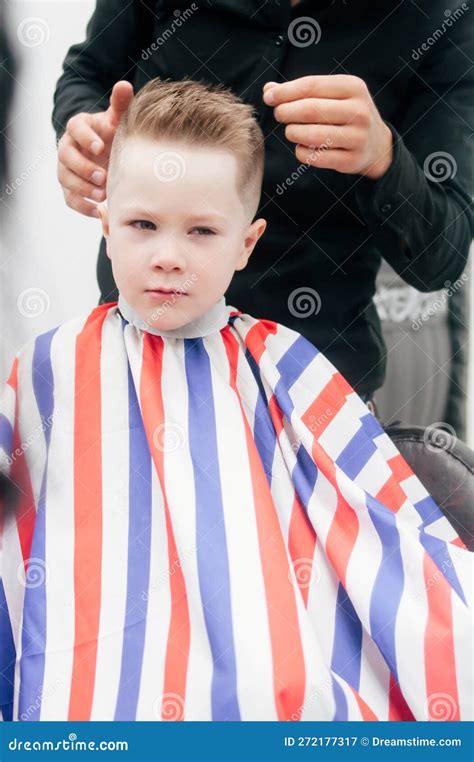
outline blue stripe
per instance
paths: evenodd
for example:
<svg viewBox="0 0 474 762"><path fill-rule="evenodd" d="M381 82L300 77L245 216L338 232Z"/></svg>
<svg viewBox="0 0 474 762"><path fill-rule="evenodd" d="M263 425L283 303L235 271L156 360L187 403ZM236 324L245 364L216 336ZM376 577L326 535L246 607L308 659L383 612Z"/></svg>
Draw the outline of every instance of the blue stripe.
<svg viewBox="0 0 474 762"><path fill-rule="evenodd" d="M355 479L377 449L374 439L384 433L384 431L375 417L370 412L360 418L361 427L352 438L336 459L336 463L351 479Z"/></svg>
<svg viewBox="0 0 474 762"><path fill-rule="evenodd" d="M3 718L6 721L12 721L12 716L14 693L14 670L16 657L16 653L8 608L2 580L0 578L0 642L1 646L0 651L0 707L2 708Z"/></svg>
<svg viewBox="0 0 474 762"><path fill-rule="evenodd" d="M147 615L147 596L142 594L149 589L152 511L151 456L131 372L128 365L129 446L129 516L126 605L121 667L119 688L114 720L135 720L139 694L145 639Z"/></svg>
<svg viewBox="0 0 474 762"><path fill-rule="evenodd" d="M279 360L277 364L277 368L280 373L286 387L289 390L319 353L318 349L302 336L299 336Z"/></svg>
<svg viewBox="0 0 474 762"><path fill-rule="evenodd" d="M421 518L425 527L439 519L444 515L439 507L432 497L429 495L413 504Z"/></svg>
<svg viewBox="0 0 474 762"><path fill-rule="evenodd" d="M24 715L26 719L35 721L40 719L41 693L44 677L45 650L46 644L46 596L45 579L47 571L45 552L47 472L51 430L52 426L47 422L54 410L54 382L51 361L51 343L57 328L36 337L32 368L32 382L39 414L43 425L46 447L46 455L31 547L30 558L35 560L28 567L24 600L24 615L22 633L22 651L20 659L20 678L19 719Z"/></svg>
<svg viewBox="0 0 474 762"><path fill-rule="evenodd" d="M349 598L343 585L339 583L338 589L334 641L331 665L332 670L338 674L356 690L359 692L361 661L362 635L362 625L352 603Z"/></svg>
<svg viewBox="0 0 474 762"><path fill-rule="evenodd" d="M258 365L250 352L246 349L245 356L257 384L258 390L258 394L255 407L253 436L265 473L269 485L271 488L272 478L272 470L274 455L276 444L276 433L271 418L268 407L268 403L263 384L261 379L260 370Z"/></svg>
<svg viewBox="0 0 474 762"><path fill-rule="evenodd" d="M426 551L431 557L438 567L452 588L453 588L465 605L467 604L463 590L456 572L451 558L448 551L447 544L444 540L428 534L422 529L420 532L420 541Z"/></svg>
<svg viewBox="0 0 474 762"><path fill-rule="evenodd" d="M6 416L0 413L0 446L6 453L9 458L12 454L13 442L13 430L12 426Z"/></svg>
<svg viewBox="0 0 474 762"><path fill-rule="evenodd" d="M335 704L336 704L335 713L333 717L333 721L346 721L348 718L348 707L346 698L344 692L339 684L331 673L333 693Z"/></svg>
<svg viewBox="0 0 474 762"><path fill-rule="evenodd" d="M382 556L374 583L370 603L370 635L380 650L394 677L398 680L398 676L395 643L395 628L397 611L399 607L404 585L404 571L400 548L400 541L395 514L381 503L371 496L365 493L368 512L381 541L382 549Z"/></svg>
<svg viewBox="0 0 474 762"><path fill-rule="evenodd" d="M189 445L193 465L196 501L196 535L199 582L204 615L213 659L213 671L211 693L212 719L238 721L240 716L237 694L236 666L230 594L230 579L216 433L216 424L210 363L202 339L196 340L185 339L185 361L188 389Z"/></svg>

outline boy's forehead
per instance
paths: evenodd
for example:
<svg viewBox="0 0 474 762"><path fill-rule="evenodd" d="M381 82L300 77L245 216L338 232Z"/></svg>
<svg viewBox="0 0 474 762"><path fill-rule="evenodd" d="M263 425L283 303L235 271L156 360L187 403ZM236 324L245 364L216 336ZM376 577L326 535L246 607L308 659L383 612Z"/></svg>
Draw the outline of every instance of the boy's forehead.
<svg viewBox="0 0 474 762"><path fill-rule="evenodd" d="M121 150L114 193L121 209L132 207L145 207L151 211L158 208L188 214L221 216L224 220L235 215L236 205L239 201L237 186L237 160L233 154L209 148L196 147L185 144L134 138L126 141Z"/></svg>
<svg viewBox="0 0 474 762"><path fill-rule="evenodd" d="M158 186L163 185L167 191L172 190L172 185L180 185L180 191L185 190L187 186L194 187L198 190L206 187L215 188L217 183L222 193L236 190L237 170L237 160L234 154L227 151L213 149L212 147L196 146L178 142L160 141L143 138L129 138L124 144L120 153L119 169L121 182L140 183L146 182Z"/></svg>

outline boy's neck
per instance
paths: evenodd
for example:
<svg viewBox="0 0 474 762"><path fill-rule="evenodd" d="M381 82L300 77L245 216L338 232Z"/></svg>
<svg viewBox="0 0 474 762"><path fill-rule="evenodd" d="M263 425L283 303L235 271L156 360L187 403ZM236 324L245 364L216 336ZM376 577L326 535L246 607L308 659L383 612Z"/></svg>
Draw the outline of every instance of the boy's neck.
<svg viewBox="0 0 474 762"><path fill-rule="evenodd" d="M196 338L206 336L219 331L224 328L228 321L228 310L225 298L224 296L206 312L189 322L175 329L167 330L162 330L157 327L149 325L139 314L124 298L119 292L118 304L118 308L121 314L127 321L143 331L166 338Z"/></svg>

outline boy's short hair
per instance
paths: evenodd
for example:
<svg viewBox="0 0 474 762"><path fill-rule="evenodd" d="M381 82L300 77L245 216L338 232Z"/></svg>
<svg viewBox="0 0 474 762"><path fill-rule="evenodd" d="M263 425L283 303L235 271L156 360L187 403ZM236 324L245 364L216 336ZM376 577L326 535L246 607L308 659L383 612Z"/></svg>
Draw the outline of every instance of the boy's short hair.
<svg viewBox="0 0 474 762"><path fill-rule="evenodd" d="M251 221L257 210L260 198L264 167L264 136L251 105L245 103L228 88L221 84L214 85L193 80L172 81L155 78L142 87L135 96L120 121L113 141L109 164L109 175L115 171L124 142L131 137L147 137L157 140L164 139L227 151L235 155L237 160L237 189L246 213Z"/></svg>

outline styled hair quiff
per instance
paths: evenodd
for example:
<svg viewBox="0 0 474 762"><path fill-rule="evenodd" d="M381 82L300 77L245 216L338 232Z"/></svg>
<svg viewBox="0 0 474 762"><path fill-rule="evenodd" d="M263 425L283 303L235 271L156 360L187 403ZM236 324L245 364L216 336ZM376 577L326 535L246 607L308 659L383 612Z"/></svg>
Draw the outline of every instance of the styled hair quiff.
<svg viewBox="0 0 474 762"><path fill-rule="evenodd" d="M237 162L237 189L245 211L251 222L257 210L261 192L264 167L264 135L255 117L253 107L245 103L228 88L221 84L215 85L192 80L171 81L155 78L144 85L135 96L120 121L113 141L109 164L109 174L115 172L123 145L128 138L143 137L155 140L167 140L229 152L235 155Z"/></svg>

